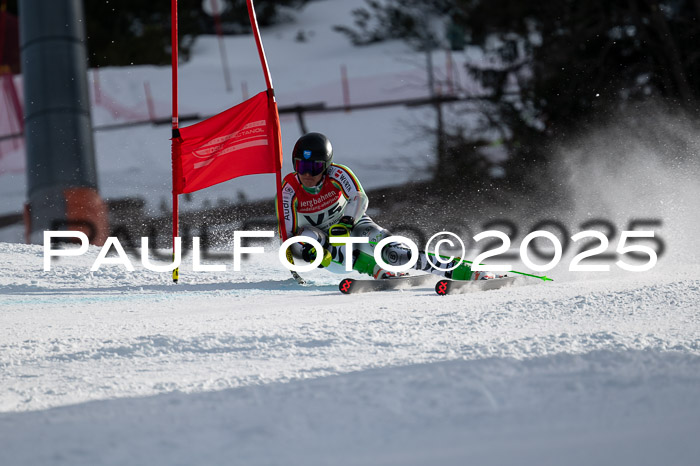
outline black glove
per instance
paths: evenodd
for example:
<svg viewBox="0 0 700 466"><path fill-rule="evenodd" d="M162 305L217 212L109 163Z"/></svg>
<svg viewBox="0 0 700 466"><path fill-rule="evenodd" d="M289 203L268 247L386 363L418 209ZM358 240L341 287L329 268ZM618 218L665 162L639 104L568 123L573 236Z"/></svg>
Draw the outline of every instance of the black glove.
<svg viewBox="0 0 700 466"><path fill-rule="evenodd" d="M316 259L317 254L316 253L316 249L311 245L312 244L304 243L302 247L302 259L307 262L311 263L312 262Z"/></svg>
<svg viewBox="0 0 700 466"><path fill-rule="evenodd" d="M317 253L316 249L312 244L304 243L302 247L302 259L307 262L312 263L317 257ZM323 258L319 267L322 268L327 267L330 263L332 258L330 252L324 249L322 255L323 253Z"/></svg>

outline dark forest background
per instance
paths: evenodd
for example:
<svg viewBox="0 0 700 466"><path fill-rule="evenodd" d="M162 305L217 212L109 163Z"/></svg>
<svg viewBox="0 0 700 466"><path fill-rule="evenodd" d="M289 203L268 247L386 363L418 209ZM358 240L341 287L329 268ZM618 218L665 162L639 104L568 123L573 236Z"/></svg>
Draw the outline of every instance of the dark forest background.
<svg viewBox="0 0 700 466"><path fill-rule="evenodd" d="M635 112L653 117L654 110L666 114L681 113L697 120L700 109L700 50L697 46L700 35L700 0L418 0L382 1L366 0L366 7L354 11L355 26L336 28L359 46L392 39L408 41L418 50L441 47L459 51L467 47L481 49L486 60L468 67L467 71L488 89L483 99L474 104L482 115L483 125L477 131L445 130L443 146L437 171L443 179L452 177L455 183L467 173L472 180L484 180L484 187L499 184L518 189L535 189L531 181L546 183L547 166L558 144L598 126L612 124L618 116ZM502 135L498 140L510 155L501 180L492 180L479 148L495 142L479 137L491 131ZM677 153L683 153L682 141L670 141L679 145ZM666 138L649 143L670 144Z"/></svg>

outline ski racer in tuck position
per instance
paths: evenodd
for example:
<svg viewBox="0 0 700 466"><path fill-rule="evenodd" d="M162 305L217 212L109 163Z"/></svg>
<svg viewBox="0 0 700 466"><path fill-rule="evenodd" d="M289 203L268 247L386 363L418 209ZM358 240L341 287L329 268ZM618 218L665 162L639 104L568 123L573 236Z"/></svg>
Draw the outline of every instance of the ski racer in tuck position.
<svg viewBox="0 0 700 466"><path fill-rule="evenodd" d="M399 275L384 269L374 259L374 248L379 241L390 236L390 232L376 224L367 214L368 198L356 176L348 167L334 163L332 145L328 138L321 133L311 132L300 137L293 148L292 159L295 171L285 176L282 188L283 219L278 219L280 228L284 228L288 236L306 236L317 240L324 248L319 252L309 243L295 243L290 247L293 257L312 263L320 253L323 257L321 265L336 273L345 273L347 261L351 261L353 270L370 275L376 279L394 278ZM433 257L429 261L427 252L419 251L419 257L413 268L455 280L473 280L494 278L494 274L487 272L472 272L469 264L458 258L444 263ZM411 260L411 249L402 243L392 242L383 247L381 254L382 259L391 266L402 266ZM333 237L368 237L369 243L353 244L351 257L346 253L347 245L334 245Z"/></svg>

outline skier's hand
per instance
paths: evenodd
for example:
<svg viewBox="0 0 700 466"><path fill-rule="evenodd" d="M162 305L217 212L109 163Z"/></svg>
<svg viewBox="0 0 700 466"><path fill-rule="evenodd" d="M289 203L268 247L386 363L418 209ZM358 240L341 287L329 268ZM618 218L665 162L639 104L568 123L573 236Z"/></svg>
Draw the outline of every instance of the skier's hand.
<svg viewBox="0 0 700 466"><path fill-rule="evenodd" d="M343 216L337 224L332 225L329 229L328 234L331 246L340 246L345 243L334 242L334 238L350 237L350 232L354 224L354 219L349 216Z"/></svg>
<svg viewBox="0 0 700 466"><path fill-rule="evenodd" d="M302 246L302 259L307 262L312 263L317 257L317 252L315 247L307 243ZM323 268L328 266L331 262L332 257L329 251L323 248L323 258L319 267Z"/></svg>

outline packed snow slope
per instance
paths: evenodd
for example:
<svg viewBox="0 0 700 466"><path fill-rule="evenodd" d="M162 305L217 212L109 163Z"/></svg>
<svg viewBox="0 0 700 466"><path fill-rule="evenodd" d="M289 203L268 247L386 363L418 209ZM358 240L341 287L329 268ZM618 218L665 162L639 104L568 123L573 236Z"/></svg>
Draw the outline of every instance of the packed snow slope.
<svg viewBox="0 0 700 466"><path fill-rule="evenodd" d="M89 272L99 250L92 247L84 256L58 259L44 272L42 245L21 245L22 226L0 230L0 246L0 465L128 465L223 464L262 465L592 465L697 465L700 454L700 223L700 169L696 160L700 147L695 126L656 112L651 120L607 127L561 147L559 174L572 198L564 213L551 211L545 195L536 210L513 218L524 232L543 216L561 220L576 234L587 220L604 217L618 227L610 239L610 252L633 219L659 219L654 233L665 242L666 252L649 272L625 273L611 263L611 272L567 272L572 248L545 282L524 278L508 289L443 297L426 288L345 296L336 291L340 277L321 270L304 274L311 284L301 288L278 262L274 244L244 262L240 271L193 272L190 254L183 261L180 284L172 284L169 273L148 272L134 257L135 272L114 264ZM424 57L395 42L355 50L331 26L351 22L349 11L362 0L310 2L294 23L262 31L280 106L321 101L331 105L341 104L340 65L347 65L353 103L426 95ZM371 111L307 115L308 128L329 134L339 162L351 165L367 189L431 177L432 142L418 130L433 120L431 112L398 107ZM96 141L101 193L107 198L144 196L153 215L169 210L170 152L167 127L97 132ZM158 117L169 114L169 67L134 67L92 71L92 84L99 77L102 103L92 108L95 125L118 123L143 106L144 81L150 81ZM243 99L240 89L224 97L216 38L201 38L194 46L192 60L181 67L181 112L216 113ZM236 179L182 201L184 211L228 199L239 191L249 198L272 197L270 177ZM250 36L225 38L237 82L246 81L251 94L262 89L262 77ZM19 212L26 193L23 173L0 174L0 214ZM282 118L283 142L287 155L300 131L294 117ZM645 135L662 147L667 140L684 141L684 153L657 151ZM492 214L507 216L521 207L505 198ZM300 44L293 39L303 28L310 40ZM468 226L477 234L486 217ZM422 225L432 235L444 226ZM406 206L406 219L412 219L414 206Z"/></svg>
<svg viewBox="0 0 700 466"><path fill-rule="evenodd" d="M308 274L310 286L298 286L277 261L275 246L246 260L239 271L193 272L189 256L183 264L181 284L173 285L168 274L146 271L134 257L134 273L119 265L104 265L96 273L89 270L99 251L92 247L84 256L55 259L51 271L43 272L43 247L0 243L0 464L151 464L399 464L612 464L619 465L698 464L700 420L700 267L696 264L673 266L661 263L649 272L580 274L553 270L554 283L526 279L506 289L439 298L430 288L345 296L337 291L338 276L320 270Z"/></svg>

